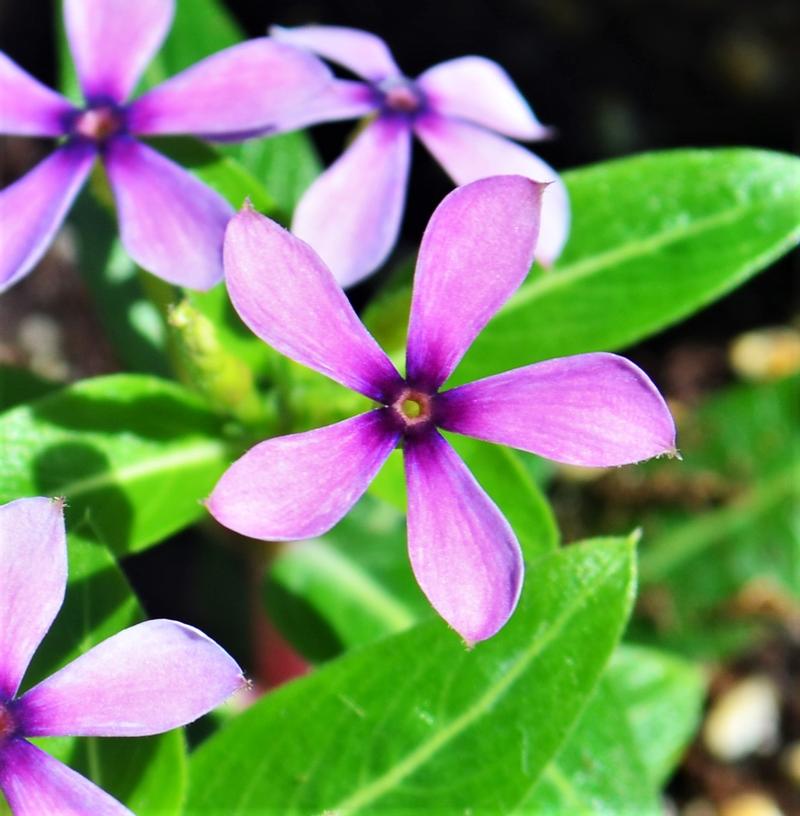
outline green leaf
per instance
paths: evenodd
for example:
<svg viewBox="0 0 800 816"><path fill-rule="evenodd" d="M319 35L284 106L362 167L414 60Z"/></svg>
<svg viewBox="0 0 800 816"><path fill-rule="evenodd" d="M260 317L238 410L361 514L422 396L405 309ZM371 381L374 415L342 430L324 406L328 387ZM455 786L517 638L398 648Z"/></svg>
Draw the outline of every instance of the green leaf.
<svg viewBox="0 0 800 816"><path fill-rule="evenodd" d="M606 672L606 678L623 708L642 764L653 785L658 788L666 782L700 723L706 688L706 677L697 665L661 651L623 643L616 652Z"/></svg>
<svg viewBox="0 0 800 816"><path fill-rule="evenodd" d="M601 680L580 721L556 759L547 766L538 785L510 814L547 814L551 816L617 816L621 814L635 814L639 816L660 816L663 812L656 788L651 784L637 754L637 746L624 710L624 702L605 675Z"/></svg>
<svg viewBox="0 0 800 816"><path fill-rule="evenodd" d="M107 549L99 542L88 513L75 526L71 525L68 538L69 556L69 581L64 604L25 676L25 688L29 688L105 639L144 618L136 597ZM34 741L44 749L83 774L142 816L178 812L185 794L187 779L187 759L182 729L161 735L137 739L45 738Z"/></svg>
<svg viewBox="0 0 800 816"><path fill-rule="evenodd" d="M698 725L704 694L703 675L694 665L662 652L622 644L616 651L579 723L556 758L547 768L540 783L513 813L543 813L568 816L583 814L660 814L663 810L658 793Z"/></svg>
<svg viewBox="0 0 800 816"><path fill-rule="evenodd" d="M103 540L119 555L144 549L198 519L205 512L199 501L205 498L230 460L222 436L221 421L195 396L176 384L142 375L116 375L83 381L27 405L20 406L0 415L0 442L3 452L3 467L0 471L0 503L25 495L64 495L68 501L68 521L80 521L86 513Z"/></svg>
<svg viewBox="0 0 800 816"><path fill-rule="evenodd" d="M299 814L333 812L342 815L357 813L507 813L526 796L568 735L596 683L628 615L634 589L632 544L629 540L605 539L566 548L540 559L535 566L537 580L528 582L515 615L500 634L470 651L438 620L350 653L315 672L268 695L199 747L191 759L188 813L264 813Z"/></svg>
<svg viewBox="0 0 800 816"><path fill-rule="evenodd" d="M61 384L41 377L26 369L5 365L0 365L0 411L4 411L18 404L32 400L58 389Z"/></svg>
<svg viewBox="0 0 800 816"><path fill-rule="evenodd" d="M600 164L564 173L573 208L572 233L564 254L551 271L535 268L526 282L477 339L456 372L454 381L463 382L556 356L623 348L689 315L727 293L791 248L800 237L800 158L752 149L722 149L718 150L681 150L647 154Z"/></svg>
<svg viewBox="0 0 800 816"><path fill-rule="evenodd" d="M302 130L261 139L249 140L237 145L226 145L222 147L225 152L236 157L256 179L264 179L270 195L277 203L284 220L288 221L288 214L293 212L301 196L322 170L322 164L309 136Z"/></svg>
<svg viewBox="0 0 800 816"><path fill-rule="evenodd" d="M404 514L383 502L366 495L346 518L325 536L317 539L284 545L272 563L265 584L265 600L271 618L291 641L307 658L317 661L331 658L343 651L407 629L416 623L432 616L432 610L415 581L408 560Z"/></svg>

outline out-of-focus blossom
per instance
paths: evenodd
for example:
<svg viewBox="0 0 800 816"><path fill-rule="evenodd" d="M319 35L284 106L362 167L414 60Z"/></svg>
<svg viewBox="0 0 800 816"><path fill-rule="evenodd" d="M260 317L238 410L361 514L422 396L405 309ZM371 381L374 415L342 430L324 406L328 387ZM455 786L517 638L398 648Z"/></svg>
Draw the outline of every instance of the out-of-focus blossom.
<svg viewBox="0 0 800 816"><path fill-rule="evenodd" d="M62 605L67 581L67 554L62 501L31 497L0 506L0 787L15 816L130 814L127 809L88 780L33 745L25 738L48 736L141 736L161 733L189 723L214 708L246 684L240 668L224 650L195 628L167 620L153 620L129 628L101 643L15 699L20 683L31 659Z"/></svg>
<svg viewBox="0 0 800 816"><path fill-rule="evenodd" d="M568 235L569 207L566 190L553 169L531 152L505 137L530 141L545 138L549 132L536 117L504 69L491 60L471 55L438 64L414 79L404 76L384 42L373 34L350 28L314 25L295 28L272 27L272 37L305 48L350 70L364 81L337 80L281 125L285 129L362 116L372 117L343 155L311 185L297 207L292 225L293 232L314 247L344 287L353 284L370 274L382 263L396 242L404 207L413 133L417 136L458 186L492 175L518 174L543 182L552 182L544 195L541 230L535 258L548 266L558 257Z"/></svg>
<svg viewBox="0 0 800 816"><path fill-rule="evenodd" d="M588 467L620 465L675 451L675 425L662 397L645 374L625 358L600 352L540 362L445 391L439 391L482 328L525 278L532 262L537 235L543 185L517 175L483 179L453 191L438 207L427 228L418 257L410 317L405 378L401 376L359 320L330 271L308 245L249 208L236 215L227 229L224 254L227 287L238 314L258 336L287 356L378 402L381 408L318 430L266 440L245 453L221 478L207 503L211 513L224 525L244 535L267 540L303 539L323 534L348 513L398 443L403 447L408 495L408 539L411 564L421 588L440 615L470 643L490 637L504 624L517 604L524 569L518 542L507 521L442 435L439 428L514 447L566 463Z"/></svg>
<svg viewBox="0 0 800 816"><path fill-rule="evenodd" d="M66 31L85 102L81 109L43 85L0 51L0 130L1 134L53 137L63 140L54 153L0 194L0 292L24 276L43 255L88 176L96 157L102 158L116 201L122 241L131 257L144 268L170 282L206 290L222 278L221 252L224 228L233 211L221 196L135 137L190 134L219 139L237 139L265 131L331 80L327 69L310 54L266 38L246 42L210 56L134 100L127 99L170 28L175 0L64 0Z"/></svg>

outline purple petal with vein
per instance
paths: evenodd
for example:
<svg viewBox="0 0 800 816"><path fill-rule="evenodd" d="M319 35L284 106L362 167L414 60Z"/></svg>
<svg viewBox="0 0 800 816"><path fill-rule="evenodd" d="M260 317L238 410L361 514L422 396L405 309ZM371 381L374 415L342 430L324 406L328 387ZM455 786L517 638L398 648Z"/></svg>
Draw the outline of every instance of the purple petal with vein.
<svg viewBox="0 0 800 816"><path fill-rule="evenodd" d="M425 71L418 79L418 83L425 93L428 102L438 114L466 120L512 137L524 140L542 139L550 135L550 131L537 120L530 107L505 70L494 61L479 56L468 56L441 63Z"/></svg>
<svg viewBox="0 0 800 816"><path fill-rule="evenodd" d="M364 327L330 272L311 248L274 222L246 207L232 219L225 236L224 261L228 292L239 315L255 334L286 356L378 401L389 399L401 382L399 375L387 356Z"/></svg>
<svg viewBox="0 0 800 816"><path fill-rule="evenodd" d="M174 12L174 0L138 0L131 2L124 0L63 0L66 31L81 86L88 101L104 97L120 104L127 99L145 68L156 53L170 28Z"/></svg>
<svg viewBox="0 0 800 816"><path fill-rule="evenodd" d="M451 192L436 209L424 234L420 248L414 282L408 335L407 364L408 380L415 385L436 389L447 379L474 339L494 314L524 280L532 263L538 228L541 192L541 185L519 176L504 176L480 180Z"/></svg>
<svg viewBox="0 0 800 816"><path fill-rule="evenodd" d="M14 816L44 816L48 814L62 816L133 816L132 812L87 779L23 739L15 739L0 748L0 787L6 798Z"/></svg>
<svg viewBox="0 0 800 816"><path fill-rule="evenodd" d="M128 123L131 132L137 134L197 134L211 136L222 136L244 132L254 133L272 128L281 118L301 109L306 99L312 99L331 79L330 72L317 58L301 50L264 38L259 38L228 48L205 59L164 82L135 101L129 110Z"/></svg>
<svg viewBox="0 0 800 816"><path fill-rule="evenodd" d="M168 620L152 620L129 628L107 639L31 689L17 703L21 730L27 736L141 736L162 733L193 721L217 706L245 684L241 669L225 651L196 628Z"/></svg>
<svg viewBox="0 0 800 816"><path fill-rule="evenodd" d="M408 539L411 564L418 583L437 612L470 644L489 638L503 626L515 608L521 589L523 574L523 562L517 539L506 520L449 444L436 431L407 440L404 452L408 497Z"/></svg>
<svg viewBox="0 0 800 816"><path fill-rule="evenodd" d="M316 179L303 196L294 214L292 231L316 250L342 286L350 286L372 273L386 258L396 242L404 207L411 151L411 132L404 120L378 119L366 127L335 163Z"/></svg>
<svg viewBox="0 0 800 816"><path fill-rule="evenodd" d="M325 533L341 519L362 495L397 443L399 433L389 425L385 409L379 409L329 426L303 433L266 440L248 451L223 474L207 503L210 513L226 527L247 536L265 540L294 540L313 537Z"/></svg>
<svg viewBox="0 0 800 816"><path fill-rule="evenodd" d="M76 196L89 175L95 154L94 148L87 144L72 144L61 147L20 179L0 192L0 223L2 227L3 240L0 246L0 292L4 291L30 271L40 259L55 236Z"/></svg>
<svg viewBox="0 0 800 816"><path fill-rule="evenodd" d="M143 144L125 137L111 140L105 155L105 163L116 200L122 241L130 256L145 269L172 283L202 290L210 288L222 278L222 246L225 228L233 210L222 197L179 166Z"/></svg>
<svg viewBox="0 0 800 816"><path fill-rule="evenodd" d="M0 134L40 136L60 136L66 131L65 123L74 108L68 100L45 86L7 57L4 53L0 52Z"/></svg>
<svg viewBox="0 0 800 816"><path fill-rule="evenodd" d="M31 658L62 605L67 580L66 541L62 503L48 498L25 498L0 506L0 702L14 697Z"/></svg>
<svg viewBox="0 0 800 816"><path fill-rule="evenodd" d="M549 360L464 385L438 396L439 422L447 430L514 447L563 463L592 467L616 466L675 452L675 425L664 400L647 375L625 358L605 353L591 353Z"/></svg>
<svg viewBox="0 0 800 816"><path fill-rule="evenodd" d="M358 76L376 82L387 78L402 75L384 41L375 35L365 31L346 27L317 25L289 28L272 26L269 33L273 38L313 52L348 69Z"/></svg>
<svg viewBox="0 0 800 816"><path fill-rule="evenodd" d="M277 125L277 129L283 132L300 129L320 123L359 118L375 110L377 106L375 94L367 84L359 81L333 79L327 86L300 107L283 117Z"/></svg>
<svg viewBox="0 0 800 816"><path fill-rule="evenodd" d="M569 232L569 203L566 189L554 170L527 149L485 129L468 123L433 115L429 115L416 120L415 131L427 148L458 185L466 184L479 178L500 174L519 174L541 182L551 182L543 196L540 232L536 250L536 259L546 265L552 264L561 253Z"/></svg>

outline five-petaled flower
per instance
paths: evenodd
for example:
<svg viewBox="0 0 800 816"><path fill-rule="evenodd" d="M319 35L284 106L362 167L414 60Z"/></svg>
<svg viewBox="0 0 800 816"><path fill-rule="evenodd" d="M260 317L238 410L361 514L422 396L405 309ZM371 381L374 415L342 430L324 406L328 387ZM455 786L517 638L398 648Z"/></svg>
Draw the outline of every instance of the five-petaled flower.
<svg viewBox="0 0 800 816"><path fill-rule="evenodd" d="M58 736L142 736L164 732L192 721L216 707L245 683L240 668L225 651L195 628L167 620L151 620L112 636L15 699L21 681L31 659L63 603L67 577L67 551L61 501L31 497L0 506L0 787L15 816L40 816L44 814L111 816L131 815L129 810L82 776L30 743L25 737Z"/></svg>
<svg viewBox="0 0 800 816"><path fill-rule="evenodd" d="M264 37L243 43L209 57L128 103L129 95L170 28L175 0L64 0L65 26L86 105L81 109L43 85L0 52L0 133L63 138L57 150L20 180L0 193L0 222L4 236L0 252L0 292L24 276L42 256L88 176L96 156L101 156L115 196L123 245L134 260L144 268L173 283L204 290L222 279L221 251L225 226L233 211L220 195L134 137L187 134L219 139L240 139L268 129L330 81L329 71L311 54Z"/></svg>
<svg viewBox="0 0 800 816"><path fill-rule="evenodd" d="M557 259L568 234L569 210L566 190L553 169L532 153L504 136L530 141L547 137L549 130L540 123L503 68L491 60L471 55L438 64L413 80L403 75L384 42L373 34L349 28L329 26L306 26L295 28L272 27L271 36L306 49L343 66L366 81L337 80L325 88L282 125L283 129L367 115L375 115L344 154L310 186L298 205L292 224L293 232L314 247L343 286L350 286L375 270L384 261L396 241L403 212L410 161L412 134L416 134L458 186L492 175L515 174L552 183L545 194L537 260L547 265Z"/></svg>
<svg viewBox="0 0 800 816"><path fill-rule="evenodd" d="M524 567L517 539L503 516L437 428L523 449L557 461L584 466L613 466L675 451L675 426L664 400L646 375L630 361L612 354L594 353L544 361L441 392L441 388L485 324L523 281L533 260L543 185L515 175L482 179L453 191L433 214L420 247L413 290L404 379L361 323L329 270L309 246L247 207L230 222L225 238L224 261L229 294L240 316L255 333L285 355L380 403L382 407L322 429L266 440L248 451L225 472L207 503L211 513L224 525L247 536L268 540L303 539L325 533L354 505L397 444L403 446L408 498L408 540L411 565L421 587L435 609L469 644L490 637L505 623L517 602Z"/></svg>

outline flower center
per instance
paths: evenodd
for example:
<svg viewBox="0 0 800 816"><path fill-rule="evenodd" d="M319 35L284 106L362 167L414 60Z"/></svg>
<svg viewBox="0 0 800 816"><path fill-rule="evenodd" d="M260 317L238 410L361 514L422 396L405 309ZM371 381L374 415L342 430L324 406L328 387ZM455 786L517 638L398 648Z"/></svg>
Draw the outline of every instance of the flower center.
<svg viewBox="0 0 800 816"><path fill-rule="evenodd" d="M385 107L394 112L406 114L416 113L422 108L424 101L421 93L410 80L393 78L380 85L379 89L382 94Z"/></svg>
<svg viewBox="0 0 800 816"><path fill-rule="evenodd" d="M99 104L88 108L77 115L72 125L73 133L84 138L97 143L103 143L124 129L124 116L121 110L110 104Z"/></svg>
<svg viewBox="0 0 800 816"><path fill-rule="evenodd" d="M429 394L410 388L406 388L400 393L391 406L397 418L405 429L411 429L421 425L429 423L432 419L433 409L432 398Z"/></svg>
<svg viewBox="0 0 800 816"><path fill-rule="evenodd" d="M0 703L0 746L16 732L16 723L11 713L3 703Z"/></svg>

